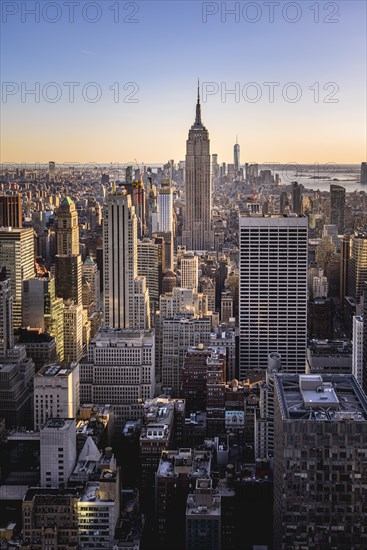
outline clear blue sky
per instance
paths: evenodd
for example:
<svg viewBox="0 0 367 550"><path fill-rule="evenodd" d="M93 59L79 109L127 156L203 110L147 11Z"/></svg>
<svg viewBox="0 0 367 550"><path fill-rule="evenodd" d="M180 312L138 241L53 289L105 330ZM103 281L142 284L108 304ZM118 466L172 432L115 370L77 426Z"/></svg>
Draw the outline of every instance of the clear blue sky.
<svg viewBox="0 0 367 550"><path fill-rule="evenodd" d="M221 7L234 8L236 2L166 1L150 1L136 2L140 10L134 15L134 3L111 0L74 3L74 22L70 22L70 8L61 0L43 12L46 2L9 2L2 0L1 75L4 90L15 94L1 97L1 162L43 162L53 159L59 162L77 161L82 162L163 162L170 158L183 159L188 129L194 118L197 76L204 82L214 82L219 91L202 104L203 120L210 132L212 152L218 153L220 161L231 161L236 133L241 145L241 161L316 162L352 163L366 160L366 35L367 21L365 1L319 2L319 23L312 7L316 3L303 0L295 3L299 10L282 0L274 5L274 22L270 22L269 9L264 2L257 2L257 14L253 5L244 12L247 2L239 2L239 21L232 15L221 13ZM83 98L82 87L89 82L96 82L102 94L100 101L91 104ZM303 96L293 104L282 97L282 87L295 81ZM42 90L49 82L57 82L61 100L53 104L42 97ZM122 101L134 88L122 89L127 82L135 82L139 87L136 104ZM39 104L30 95L22 97L21 90L34 87L36 82L40 84ZM221 98L221 90L234 88L236 81L241 93L238 103L232 95ZM73 104L68 99L69 91L63 82L79 82ZM265 82L279 82L272 103ZM24 11L36 8L40 5L40 22ZM242 91L251 99L260 89L262 96L256 104L243 98ZM203 12L217 9L218 13L207 16L207 23L203 22ZM120 102L114 102L117 86L108 88L119 82ZM47 86L45 92L52 99L57 90ZM333 91L337 103L324 103ZM290 86L288 93L291 98L298 91ZM319 103L313 100L319 86ZM255 82L257 87L245 88L249 82ZM251 24L248 20L257 16L259 20ZM7 12L17 8L19 12L12 15ZM336 83L324 91L324 84ZM96 17L100 19L94 23L86 21ZM296 18L300 20L293 23L284 20ZM93 97L95 88L86 90ZM138 22L123 22L124 17Z"/></svg>

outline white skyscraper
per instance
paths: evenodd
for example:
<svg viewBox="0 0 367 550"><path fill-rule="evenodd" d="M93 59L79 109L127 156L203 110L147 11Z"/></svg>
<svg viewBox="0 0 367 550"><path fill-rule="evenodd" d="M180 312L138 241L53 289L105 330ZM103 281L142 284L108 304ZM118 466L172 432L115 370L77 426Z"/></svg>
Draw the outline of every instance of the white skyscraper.
<svg viewBox="0 0 367 550"><path fill-rule="evenodd" d="M66 485L75 465L77 456L76 451L76 425L74 419L56 418L49 418L40 433L40 481L42 487L59 487L61 484Z"/></svg>
<svg viewBox="0 0 367 550"><path fill-rule="evenodd" d="M161 185L158 196L158 232L173 232L173 203L172 184L170 179L162 179Z"/></svg>
<svg viewBox="0 0 367 550"><path fill-rule="evenodd" d="M23 281L32 278L35 272L34 265L34 231L30 228L24 229L7 227L0 229L0 267L6 267L6 276L11 279L11 284L13 299L13 316L14 328L19 328L22 324L22 291Z"/></svg>
<svg viewBox="0 0 367 550"><path fill-rule="evenodd" d="M181 262L181 287L184 288L191 289L196 293L198 289L198 257L192 252L188 252L182 257Z"/></svg>
<svg viewBox="0 0 367 550"><path fill-rule="evenodd" d="M363 382L363 327L364 323L363 316L353 316L353 325L352 348L352 373L361 386Z"/></svg>
<svg viewBox="0 0 367 550"><path fill-rule="evenodd" d="M47 365L41 368L34 377L34 394L33 398L34 406L34 430L41 430L48 418L75 418L79 405L79 363L71 363L70 366L61 367L57 364Z"/></svg>
<svg viewBox="0 0 367 550"><path fill-rule="evenodd" d="M117 328L127 328L134 325L134 281L137 274L137 220L134 208L131 203L131 196L119 190L108 195L106 204L104 208L103 236L104 252L104 314L106 326Z"/></svg>
<svg viewBox="0 0 367 550"><path fill-rule="evenodd" d="M240 331L240 379L244 379L247 372L256 369L265 370L269 353L275 351L281 354L283 370L290 373L301 373L305 371L307 324L307 227L308 221L306 217L293 215L287 217L276 215L264 217L244 217L239 220L240 243L239 321Z"/></svg>
<svg viewBox="0 0 367 550"><path fill-rule="evenodd" d="M105 325L115 328L147 328L146 324L140 326L136 315L141 319L141 308L135 314L136 295L143 287L141 280L137 280L138 272L137 227L137 220L134 207L131 203L131 196L126 194L126 190L115 190L107 197L107 203L104 208L103 236L104 256L104 311Z"/></svg>

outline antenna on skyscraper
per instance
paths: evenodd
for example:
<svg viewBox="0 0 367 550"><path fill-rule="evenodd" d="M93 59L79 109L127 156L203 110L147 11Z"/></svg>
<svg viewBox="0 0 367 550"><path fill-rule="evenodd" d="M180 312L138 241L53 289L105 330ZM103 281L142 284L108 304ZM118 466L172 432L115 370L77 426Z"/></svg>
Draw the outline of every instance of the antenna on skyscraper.
<svg viewBox="0 0 367 550"><path fill-rule="evenodd" d="M202 126L201 117L200 97L200 82L198 77L198 84L197 97L196 114L195 125L198 126Z"/></svg>

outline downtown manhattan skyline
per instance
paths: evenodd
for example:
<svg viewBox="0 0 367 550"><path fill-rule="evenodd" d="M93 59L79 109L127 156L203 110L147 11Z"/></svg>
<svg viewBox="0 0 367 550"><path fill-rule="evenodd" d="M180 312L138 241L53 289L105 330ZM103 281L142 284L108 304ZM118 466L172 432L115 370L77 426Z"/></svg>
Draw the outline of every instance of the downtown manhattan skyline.
<svg viewBox="0 0 367 550"><path fill-rule="evenodd" d="M204 124L211 130L211 152L218 154L219 161L230 162L237 134L243 162L325 164L358 164L366 157L366 5L363 1L333 3L261 2L113 2L48 3L46 7L36 2L3 2L1 11L2 45L1 147L0 163L45 163L52 159L59 163L108 163L112 162L144 164L164 162L168 158L184 160L186 128L190 126L192 100L199 75Z"/></svg>

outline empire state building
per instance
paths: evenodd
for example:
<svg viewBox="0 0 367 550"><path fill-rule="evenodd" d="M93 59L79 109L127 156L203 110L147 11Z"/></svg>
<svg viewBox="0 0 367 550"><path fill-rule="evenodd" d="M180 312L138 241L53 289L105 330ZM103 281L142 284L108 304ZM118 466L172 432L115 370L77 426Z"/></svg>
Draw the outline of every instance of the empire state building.
<svg viewBox="0 0 367 550"><path fill-rule="evenodd" d="M187 250L210 250L213 246L214 241L211 223L212 197L212 190L210 168L210 143L208 130L206 129L201 120L201 107L200 103L199 86L196 109L196 116L194 124L191 126L186 144L185 180L186 202L186 212L182 237L183 245L185 245Z"/></svg>

